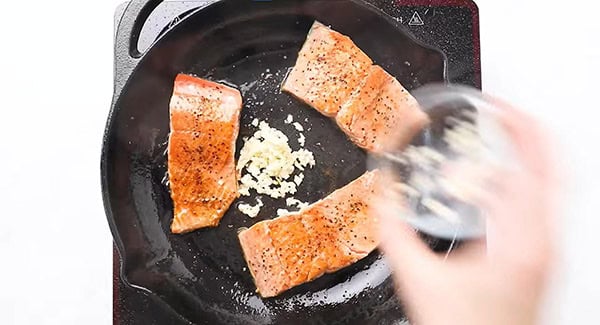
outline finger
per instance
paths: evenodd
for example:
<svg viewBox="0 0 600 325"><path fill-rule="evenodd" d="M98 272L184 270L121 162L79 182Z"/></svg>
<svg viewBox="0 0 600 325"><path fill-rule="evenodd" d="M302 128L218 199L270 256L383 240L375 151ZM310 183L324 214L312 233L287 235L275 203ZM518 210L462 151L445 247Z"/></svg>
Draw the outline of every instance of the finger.
<svg viewBox="0 0 600 325"><path fill-rule="evenodd" d="M481 239L475 239L463 242L457 247L452 250L448 255L448 261L455 264L459 264L463 263L472 264L485 258L487 251L487 243L485 238Z"/></svg>
<svg viewBox="0 0 600 325"><path fill-rule="evenodd" d="M509 104L497 99L492 99L500 109L496 114L498 119L513 143L516 151L517 158L524 168L519 175L503 178L505 183L512 188L512 199L508 198L506 202L523 201L515 206L514 210L522 210L509 214L515 217L509 222L520 222L520 227L512 226L515 231L530 231L541 235L551 230L553 221L553 212L558 209L558 192L562 187L564 175L559 170L560 163L557 151L558 149L550 134L541 124L528 114L513 107ZM497 224L504 223L503 220L497 220ZM521 198L515 197L517 192ZM506 229L511 226L505 224ZM526 196L527 200L521 197ZM507 215L503 217L509 219Z"/></svg>
<svg viewBox="0 0 600 325"><path fill-rule="evenodd" d="M541 179L551 181L555 181L557 177L555 162L556 155L552 153L553 148L549 133L543 128L539 122L529 115L513 107L507 103L497 99L492 100L501 108L495 115L513 143L519 160L527 170L527 171L536 175Z"/></svg>
<svg viewBox="0 0 600 325"><path fill-rule="evenodd" d="M384 253L400 285L403 286L407 283L417 281L424 278L425 274L435 269L434 264L436 264L440 259L421 239L415 231L403 221L400 217L389 210L380 212L380 233L381 243L380 247Z"/></svg>

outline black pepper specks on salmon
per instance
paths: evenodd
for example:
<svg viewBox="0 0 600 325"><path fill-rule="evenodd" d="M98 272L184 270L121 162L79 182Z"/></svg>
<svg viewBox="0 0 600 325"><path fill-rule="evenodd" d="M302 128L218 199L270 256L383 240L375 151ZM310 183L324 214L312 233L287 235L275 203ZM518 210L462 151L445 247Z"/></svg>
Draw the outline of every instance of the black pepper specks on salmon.
<svg viewBox="0 0 600 325"><path fill-rule="evenodd" d="M375 171L367 173L351 183L299 212L260 223L240 233L240 240L252 274L260 278L255 280L260 293L269 297L276 295L290 288L315 279L326 273L334 272L367 256L377 245L376 221L369 212L371 196L363 194L370 193L375 184L379 172ZM277 254L269 256L257 263L251 251L265 245L277 251Z"/></svg>
<svg viewBox="0 0 600 325"><path fill-rule="evenodd" d="M385 140L390 138L389 135L395 134L404 142L408 143L413 134L427 123L427 118L411 95L404 91L399 82L380 67L375 65L370 68L368 75L359 87L355 89L349 101L345 103L336 116L336 122L349 136L356 144L370 151L381 151ZM405 104L398 104L400 102Z"/></svg>
<svg viewBox="0 0 600 325"><path fill-rule="evenodd" d="M169 184L174 205L174 217L171 227L172 232L177 233L188 232L199 228L216 226L222 216L237 196L237 184L234 161L235 148L233 144L239 128L239 114L241 110L241 95L235 89L206 80L181 74L176 77L173 94L170 104L171 129L168 152Z"/></svg>
<svg viewBox="0 0 600 325"><path fill-rule="evenodd" d="M281 88L314 107L325 115L334 116L355 87L361 82L373 61L364 53L347 37L338 33L319 23L315 22L299 55L295 66Z"/></svg>

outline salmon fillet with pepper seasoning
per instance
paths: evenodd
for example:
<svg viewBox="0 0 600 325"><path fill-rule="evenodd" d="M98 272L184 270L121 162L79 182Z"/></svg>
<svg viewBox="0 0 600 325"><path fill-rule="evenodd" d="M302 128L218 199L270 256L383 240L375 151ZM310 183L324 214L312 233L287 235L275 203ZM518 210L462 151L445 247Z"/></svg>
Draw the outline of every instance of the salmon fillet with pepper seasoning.
<svg viewBox="0 0 600 325"><path fill-rule="evenodd" d="M299 54L295 65L283 84L282 89L308 104L327 116L335 116L342 105L350 96L354 89L357 88L366 75L369 68L372 64L372 60L346 36L332 30L319 22L315 21Z"/></svg>
<svg viewBox="0 0 600 325"><path fill-rule="evenodd" d="M377 233L377 217L371 212L379 171L369 172L342 188L337 190L322 200L294 213L271 220L263 221L240 233L239 238L243 252L259 293L264 297L273 297L291 288L313 280L325 274L334 272L350 265L365 257L375 249L379 243Z"/></svg>
<svg viewBox="0 0 600 325"><path fill-rule="evenodd" d="M420 109L417 102L397 80L380 67L373 64L371 59L347 37L315 21L299 54L295 65L283 84L282 89L303 101L325 115L336 119L339 126L357 145L367 150L376 152L380 152L392 135L396 145L406 145L418 131L428 123L428 118Z"/></svg>
<svg viewBox="0 0 600 325"><path fill-rule="evenodd" d="M171 195L174 205L174 218L171 225L172 233L186 233L200 228L217 226L220 220L231 204L238 197L237 178L234 159L235 145L239 129L239 120L242 103L241 95L237 90L223 85L183 74L179 74L175 79L173 93L170 103L170 133L168 149L168 170Z"/></svg>
<svg viewBox="0 0 600 325"><path fill-rule="evenodd" d="M369 73L362 84L355 91L352 96L343 106L336 116L336 121L339 126L352 140L355 144L369 151L379 152L384 149L386 142L395 141L394 145L401 147L407 145L414 135L428 124L429 120L427 115L421 110L417 101L398 81L379 66L375 65L370 68Z"/></svg>

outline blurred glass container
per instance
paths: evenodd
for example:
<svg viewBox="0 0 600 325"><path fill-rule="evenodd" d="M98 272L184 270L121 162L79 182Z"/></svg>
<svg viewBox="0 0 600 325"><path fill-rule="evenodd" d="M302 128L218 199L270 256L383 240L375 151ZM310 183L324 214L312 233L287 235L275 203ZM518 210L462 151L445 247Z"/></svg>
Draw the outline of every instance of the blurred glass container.
<svg viewBox="0 0 600 325"><path fill-rule="evenodd" d="M494 178L500 170L519 168L510 139L498 118L501 111L493 98L483 95L479 90L460 86L433 85L420 88L413 92L423 111L427 113L431 122L406 148L395 144L396 139L392 136L383 153L371 154L369 158L369 169L379 168L383 173L382 194L378 207L381 213L393 213L421 232L441 239L473 239L485 236L487 213L481 203L485 196L494 194Z"/></svg>

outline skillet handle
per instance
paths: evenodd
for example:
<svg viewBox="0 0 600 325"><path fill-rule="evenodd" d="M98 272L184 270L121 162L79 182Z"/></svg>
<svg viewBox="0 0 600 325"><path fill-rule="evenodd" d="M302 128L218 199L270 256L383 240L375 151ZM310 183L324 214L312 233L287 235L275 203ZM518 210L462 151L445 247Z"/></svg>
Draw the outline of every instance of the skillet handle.
<svg viewBox="0 0 600 325"><path fill-rule="evenodd" d="M145 22L153 11L163 0L131 0L127 5L121 18L118 24L115 40L115 72L114 97L118 98L126 82L137 65L143 57L145 53L140 52L137 46L139 37L142 29Z"/></svg>

